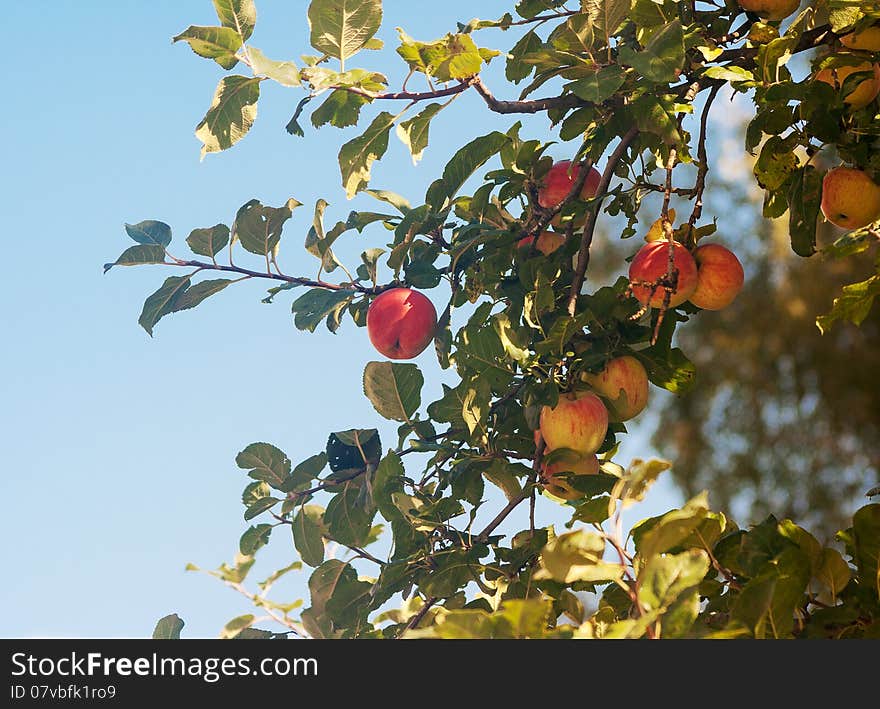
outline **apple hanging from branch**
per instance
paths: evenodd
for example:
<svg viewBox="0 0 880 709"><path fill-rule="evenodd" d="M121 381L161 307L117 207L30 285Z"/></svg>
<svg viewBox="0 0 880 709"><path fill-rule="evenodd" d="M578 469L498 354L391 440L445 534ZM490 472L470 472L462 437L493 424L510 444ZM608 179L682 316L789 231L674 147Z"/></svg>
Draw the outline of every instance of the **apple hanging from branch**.
<svg viewBox="0 0 880 709"><path fill-rule="evenodd" d="M433 339L437 323L436 309L431 301L420 292L408 288L400 287L384 291L371 302L367 310L366 325L368 336L374 347L382 354L390 359L407 359L415 357L423 351Z"/></svg>

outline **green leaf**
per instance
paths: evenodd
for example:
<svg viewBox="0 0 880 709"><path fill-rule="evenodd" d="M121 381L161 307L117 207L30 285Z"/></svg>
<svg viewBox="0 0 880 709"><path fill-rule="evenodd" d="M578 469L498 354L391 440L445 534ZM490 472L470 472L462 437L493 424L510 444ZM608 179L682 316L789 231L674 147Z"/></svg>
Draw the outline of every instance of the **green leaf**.
<svg viewBox="0 0 880 709"><path fill-rule="evenodd" d="M277 61L267 58L260 49L249 47L248 54L254 74L269 78L286 87L297 87L301 85L299 70L293 61Z"/></svg>
<svg viewBox="0 0 880 709"><path fill-rule="evenodd" d="M220 632L219 639L230 639L236 636L242 631L248 628L256 619L253 614L247 614L237 617L229 621Z"/></svg>
<svg viewBox="0 0 880 709"><path fill-rule="evenodd" d="M494 130L492 133L476 138L457 151L450 161L445 166L442 177L434 181L427 191L425 201L436 211L442 210L457 193L468 179L475 171L501 150L510 140L508 136Z"/></svg>
<svg viewBox="0 0 880 709"><path fill-rule="evenodd" d="M257 102L259 98L259 85L262 79L235 75L223 77L216 90L210 107L205 116L196 128L195 135L203 144L201 154L202 160L207 153L219 152L229 148L243 138L252 126L257 114Z"/></svg>
<svg viewBox="0 0 880 709"><path fill-rule="evenodd" d="M624 508L643 500L649 488L656 480L660 474L671 467L671 463L665 460L653 459L646 461L637 458L633 460L628 471L618 484L620 491L616 496L620 499Z"/></svg>
<svg viewBox="0 0 880 709"><path fill-rule="evenodd" d="M170 243L172 239L171 227L167 224L154 220L147 220L134 224L124 224L127 235L138 243L145 245L157 245L163 247L167 247Z"/></svg>
<svg viewBox="0 0 880 709"><path fill-rule="evenodd" d="M539 36L531 29L512 47L507 58L505 73L506 78L514 83L518 83L530 75L533 70L533 65L523 59L541 48L543 44Z"/></svg>
<svg viewBox="0 0 880 709"><path fill-rule="evenodd" d="M718 79L734 83L746 81L754 81L755 77L751 72L741 67L734 65L727 65L723 66L713 66L708 68L704 73L705 78Z"/></svg>
<svg viewBox="0 0 880 709"><path fill-rule="evenodd" d="M308 9L308 17L311 45L320 52L343 62L363 48L378 31L382 18L382 0L312 0Z"/></svg>
<svg viewBox="0 0 880 709"><path fill-rule="evenodd" d="M772 192L780 189L797 169L799 164L798 158L787 140L775 135L766 141L754 166L754 174L760 186L767 190Z"/></svg>
<svg viewBox="0 0 880 709"><path fill-rule="evenodd" d="M622 576L624 568L619 564L603 562L605 541L598 533L578 530L557 536L547 544L541 552L541 567L534 575L534 579L552 579L562 583L569 584L579 581L592 582L613 580Z"/></svg>
<svg viewBox="0 0 880 709"><path fill-rule="evenodd" d="M396 51L407 63L413 71L417 71L436 78L443 82L463 79L478 74L484 61L484 57L469 34L448 34L442 39L427 43L414 40L398 27L401 44Z"/></svg>
<svg viewBox="0 0 880 709"><path fill-rule="evenodd" d="M708 493L704 491L689 501L680 510L673 510L660 517L648 532L640 537L637 549L639 555L647 559L671 550L685 539L696 529L700 526L708 511Z"/></svg>
<svg viewBox="0 0 880 709"><path fill-rule="evenodd" d="M331 594L326 603L326 613L336 626L343 627L353 626L362 621L368 610L373 584L358 579L356 572L350 565L345 565L335 583Z"/></svg>
<svg viewBox="0 0 880 709"><path fill-rule="evenodd" d="M311 575L308 581L308 585L310 592L312 610L319 616L324 614L326 603L333 593L341 577L349 568L353 574L355 572L348 564L336 559L330 559L321 564Z"/></svg>
<svg viewBox="0 0 880 709"><path fill-rule="evenodd" d="M350 127L357 124L360 116L360 108L371 101L367 97L342 89L334 89L327 98L312 114L310 119L314 127L318 128L328 123L338 128Z"/></svg>
<svg viewBox="0 0 880 709"><path fill-rule="evenodd" d="M232 69L238 62L236 52L242 45L242 38L235 30L225 27L191 26L173 38L172 42L186 41L194 52L201 57L212 59L226 70Z"/></svg>
<svg viewBox="0 0 880 709"><path fill-rule="evenodd" d="M372 489L373 499L381 515L389 522L402 518L402 514L398 508L392 501L392 494L396 492L403 492L403 479L405 471L399 456L394 451L389 451L382 459L376 469L373 480Z"/></svg>
<svg viewBox="0 0 880 709"><path fill-rule="evenodd" d="M572 516L572 521L580 521L586 523L600 523L609 518L613 510L611 506L611 498L605 494L591 499L577 506Z"/></svg>
<svg viewBox="0 0 880 709"><path fill-rule="evenodd" d="M342 177L342 184L346 191L346 196L350 199L356 194L366 188L369 182L371 167L374 161L382 158L387 149L389 133L396 117L389 113L382 111L372 122L363 134L344 144L340 150L338 158Z"/></svg>
<svg viewBox="0 0 880 709"><path fill-rule="evenodd" d="M222 25L236 31L241 37L244 42L251 36L256 22L256 8L253 0L213 0L215 10Z"/></svg>
<svg viewBox="0 0 880 709"><path fill-rule="evenodd" d="M257 551L268 543L273 527L271 524L258 524L260 525L250 526L242 535L239 542L239 550L242 555L249 556L253 556Z"/></svg>
<svg viewBox="0 0 880 709"><path fill-rule="evenodd" d="M830 312L817 318L815 323L824 335L837 320L845 320L860 325L870 312L875 297L880 295L880 276L873 276L864 281L844 286L841 295L835 298Z"/></svg>
<svg viewBox="0 0 880 709"><path fill-rule="evenodd" d="M696 589L710 569L710 561L707 553L703 550L691 549L678 554L655 555L647 558L638 575L639 601L646 610L664 612L678 600L681 595Z"/></svg>
<svg viewBox="0 0 880 709"><path fill-rule="evenodd" d="M295 466L288 481L283 489L287 492L308 488L313 480L317 477L327 464L327 454L323 451L306 459Z"/></svg>
<svg viewBox="0 0 880 709"><path fill-rule="evenodd" d="M439 103L433 103L427 105L421 112L411 119L402 122L396 127L396 132L401 141L405 144L411 153L413 164L417 164L428 144L430 120L445 106Z"/></svg>
<svg viewBox="0 0 880 709"><path fill-rule="evenodd" d="M244 514L244 519L248 521L270 509L282 501L281 499L272 497L265 497L257 500L247 508Z"/></svg>
<svg viewBox="0 0 880 709"><path fill-rule="evenodd" d="M165 315L174 311L176 305L192 281L190 276L173 276L167 278L161 287L147 298L138 321L141 326L152 336L154 325Z"/></svg>
<svg viewBox="0 0 880 709"><path fill-rule="evenodd" d="M411 205L409 201L396 193L384 190L365 189L364 193L378 200L389 204L397 209L402 215L406 215L411 209Z"/></svg>
<svg viewBox="0 0 880 709"><path fill-rule="evenodd" d="M645 94L634 101L631 108L639 131L656 134L668 145L680 143L682 139L676 121L666 106L653 94Z"/></svg>
<svg viewBox="0 0 880 709"><path fill-rule="evenodd" d="M483 476L502 491L505 497L509 502L520 496L522 492L522 487L518 478L514 474L512 470L513 466L506 460L495 459L483 473Z"/></svg>
<svg viewBox="0 0 880 709"><path fill-rule="evenodd" d="M165 251L163 247L158 245L148 245L140 244L128 248L119 256L115 262L103 264L104 273L108 272L113 266L129 266L147 264L163 263L165 259Z"/></svg>
<svg viewBox="0 0 880 709"><path fill-rule="evenodd" d="M185 624L183 620L176 614L170 614L160 619L156 625L152 635L152 639L180 639L180 633Z"/></svg>
<svg viewBox="0 0 880 709"><path fill-rule="evenodd" d="M176 312L194 308L207 298L221 291L230 284L234 282L229 279L214 279L202 281L190 287L177 298L173 306L167 313Z"/></svg>
<svg viewBox="0 0 880 709"><path fill-rule="evenodd" d="M285 453L272 444L261 442L250 444L236 456L236 463L239 468L249 470L248 474L251 478L265 482L275 489L282 490L284 484L291 472L291 462Z"/></svg>
<svg viewBox="0 0 880 709"><path fill-rule="evenodd" d="M370 497L362 486L347 482L343 491L333 496L330 501L323 516L326 527L327 537L348 546L363 546L369 535L376 510Z"/></svg>
<svg viewBox="0 0 880 709"><path fill-rule="evenodd" d="M636 53L626 45L622 47L619 54L620 62L631 66L642 76L651 81L662 83L667 83L675 80L683 67L685 56L683 29L680 20L674 20L652 35L650 40L643 51Z"/></svg>
<svg viewBox="0 0 880 709"><path fill-rule="evenodd" d="M566 84L565 88L571 91L580 98L591 103L602 103L613 95L623 84L626 78L625 71L619 66L615 64L602 68L597 72L584 78Z"/></svg>
<svg viewBox="0 0 880 709"><path fill-rule="evenodd" d="M242 502L246 508L248 507L260 498L267 497L271 494L271 489L264 481L255 481L248 484L243 491L242 496Z"/></svg>
<svg viewBox="0 0 880 709"><path fill-rule="evenodd" d="M421 404L421 389L424 383L424 379L416 364L372 361L367 363L363 376L363 388L365 394L379 414L388 419L400 421L408 421Z"/></svg>
<svg viewBox="0 0 880 709"><path fill-rule="evenodd" d="M810 257L816 250L816 229L820 206L822 183L822 176L813 166L807 165L793 176L789 194L789 210L790 214L789 227L792 250L797 254L804 257Z"/></svg>
<svg viewBox="0 0 880 709"><path fill-rule="evenodd" d="M814 576L831 591L832 598L836 598L847 585L851 579L851 568L836 549L826 547L822 549L819 560L817 569Z"/></svg>
<svg viewBox="0 0 880 709"><path fill-rule="evenodd" d="M880 504L871 504L863 507L857 511L853 517L854 560L858 570L858 576L862 584L880 601Z"/></svg>
<svg viewBox="0 0 880 709"><path fill-rule="evenodd" d="M606 41L612 36L629 14L632 6L632 0L581 0L582 11L587 13L592 23Z"/></svg>
<svg viewBox="0 0 880 709"><path fill-rule="evenodd" d="M262 205L258 200L251 200L238 209L232 229L233 240L238 240L247 251L259 255L265 255L274 253L279 243L285 222L290 218L294 209L302 204L291 197L280 207L276 208Z"/></svg>
<svg viewBox="0 0 880 709"><path fill-rule="evenodd" d="M353 296L351 291L341 290L331 290L320 288L312 288L294 301L292 305L292 311L294 315L294 323L297 329L313 332L322 321L343 305L351 300Z"/></svg>
<svg viewBox="0 0 880 709"><path fill-rule="evenodd" d="M770 610L777 579L777 575L772 571L766 573L752 579L744 586L737 597L731 610L731 620L727 627L732 629L738 625L747 628L754 637L763 637L763 629Z"/></svg>
<svg viewBox="0 0 880 709"><path fill-rule="evenodd" d="M304 505L297 512L292 521L292 532L295 547L299 553L302 561L310 566L317 567L323 563L325 550L323 539L323 508L315 505Z"/></svg>
<svg viewBox="0 0 880 709"><path fill-rule="evenodd" d="M193 253L213 258L218 253L229 243L230 233L229 227L224 224L218 224L212 227L194 229L187 238L186 241Z"/></svg>

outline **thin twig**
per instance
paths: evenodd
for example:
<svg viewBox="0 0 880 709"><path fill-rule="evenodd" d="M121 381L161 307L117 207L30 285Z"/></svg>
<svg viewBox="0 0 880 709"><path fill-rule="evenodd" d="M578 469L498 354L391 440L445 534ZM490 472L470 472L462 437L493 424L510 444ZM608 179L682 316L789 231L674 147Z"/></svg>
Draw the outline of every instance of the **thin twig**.
<svg viewBox="0 0 880 709"><path fill-rule="evenodd" d="M621 138L620 142L609 158L604 170L596 191L595 202L587 214L575 271L568 300L567 309L570 316L574 317L578 296L582 287L589 262L589 254L598 214L600 210L602 201L607 193L616 166L631 143L638 136L638 131L634 126Z"/></svg>

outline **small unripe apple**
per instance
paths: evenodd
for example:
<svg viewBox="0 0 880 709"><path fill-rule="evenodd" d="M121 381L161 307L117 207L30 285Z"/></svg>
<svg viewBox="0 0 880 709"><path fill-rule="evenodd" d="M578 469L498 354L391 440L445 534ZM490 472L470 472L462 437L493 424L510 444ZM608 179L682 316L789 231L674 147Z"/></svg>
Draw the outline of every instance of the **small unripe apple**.
<svg viewBox="0 0 880 709"><path fill-rule="evenodd" d="M751 12L766 20L774 21L778 21L783 19L794 13L798 8L800 4L800 0L736 0L743 10Z"/></svg>
<svg viewBox="0 0 880 709"><path fill-rule="evenodd" d="M816 73L814 78L830 85L836 89L841 90L847 77L854 72L872 72L862 80L855 87L844 99L845 103L853 108L858 109L865 107L880 93L880 65L865 61L857 65L831 67L820 70Z"/></svg>
<svg viewBox="0 0 880 709"><path fill-rule="evenodd" d="M693 255L698 267L698 278L697 287L689 299L691 303L703 309L715 311L727 307L735 298L741 289L744 281L744 273L741 263L733 253L721 244L703 244L694 251Z"/></svg>
<svg viewBox="0 0 880 709"><path fill-rule="evenodd" d="M823 179L821 210L827 220L839 227L851 230L860 228L880 219L880 187L863 170L840 166L827 171Z"/></svg>
<svg viewBox="0 0 880 709"><path fill-rule="evenodd" d="M577 476L586 475L596 475L599 471L599 462L595 453L585 456L576 458L570 461L559 460L544 466L542 488L552 495L565 500L573 500L583 497L583 493L574 488L571 483L562 477L560 473L572 473Z"/></svg>
<svg viewBox="0 0 880 709"><path fill-rule="evenodd" d="M542 231L538 237L535 249L546 256L550 255L563 245L566 239L565 235L556 232L548 231ZM534 234L522 238L517 242L519 247L526 248L530 246L535 240Z"/></svg>
<svg viewBox="0 0 880 709"><path fill-rule="evenodd" d="M437 323L436 311L432 302L423 294L408 288L401 287L384 291L371 302L367 310L366 321L367 333L372 344L383 355L391 359L406 359L414 357L421 353L433 339Z"/></svg>
<svg viewBox="0 0 880 709"><path fill-rule="evenodd" d="M594 453L599 449L606 435L608 426L608 411L599 397L593 392L561 393L556 407L543 406L540 415L540 431L547 450L551 451L560 448L567 448L582 456Z"/></svg>
<svg viewBox="0 0 880 709"><path fill-rule="evenodd" d="M624 421L635 417L646 407L649 393L649 382L646 370L639 360L632 356L628 355L611 359L599 374L584 373L581 378L591 385L594 390L606 400L609 411L616 420Z"/></svg>
<svg viewBox="0 0 880 709"><path fill-rule="evenodd" d="M848 48L856 50L864 50L874 52L880 51L880 26L874 25L857 32L850 33L840 38L841 43Z"/></svg>
<svg viewBox="0 0 880 709"><path fill-rule="evenodd" d="M676 286L669 299L668 307L674 307L681 304L689 298L697 286L697 266L690 252L677 241L659 240L648 243L639 250L629 266L629 278L632 284L632 293L639 301L652 307L661 307L664 302L666 291L661 285L652 291L652 285L662 279L673 276L669 271L669 249L673 248L673 264L678 273Z"/></svg>

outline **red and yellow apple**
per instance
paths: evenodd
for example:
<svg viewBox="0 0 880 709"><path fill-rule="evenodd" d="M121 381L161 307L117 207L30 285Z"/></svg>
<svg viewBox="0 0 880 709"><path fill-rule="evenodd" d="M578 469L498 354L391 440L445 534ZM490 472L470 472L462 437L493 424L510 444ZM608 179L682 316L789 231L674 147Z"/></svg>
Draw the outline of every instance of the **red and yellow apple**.
<svg viewBox="0 0 880 709"><path fill-rule="evenodd" d="M874 25L866 28L860 31L854 32L840 37L840 41L845 47L856 50L862 50L874 52L880 51L880 26Z"/></svg>
<svg viewBox="0 0 880 709"><path fill-rule="evenodd" d="M433 339L437 323L436 311L432 302L423 294L408 288L401 287L384 291L371 302L367 310L366 325L368 336L374 347L382 354L391 359L406 359L414 357L421 353Z"/></svg>
<svg viewBox="0 0 880 709"><path fill-rule="evenodd" d="M543 406L540 415L540 432L548 451L563 448L567 448L582 456L586 456L596 452L601 446L607 432L609 418L607 409L600 398L594 392L582 391L561 394L555 407Z"/></svg>
<svg viewBox="0 0 880 709"><path fill-rule="evenodd" d="M595 453L585 456L577 457L573 456L569 459L556 461L544 466L542 476L542 488L551 495L566 500L572 500L580 498L585 495L573 487L561 474L566 473L571 473L577 476L586 475L596 475L599 471L599 462Z"/></svg>
<svg viewBox="0 0 880 709"><path fill-rule="evenodd" d="M668 307L675 307L688 299L697 287L697 267L693 257L687 249L677 241L659 240L645 244L637 253L630 264L629 271L629 278L632 284L632 293L639 301L652 307L662 307L666 292L664 286L652 287L662 279L673 277L669 267L669 250L673 249L673 266L677 273L677 283L670 296Z"/></svg>
<svg viewBox="0 0 880 709"><path fill-rule="evenodd" d="M605 399L607 407L615 420L624 421L637 416L647 405L649 390L649 382L646 370L639 360L632 356L626 355L610 360L602 371L596 374L586 372L581 375L582 380L591 385L596 392Z"/></svg>
<svg viewBox="0 0 880 709"><path fill-rule="evenodd" d="M778 21L783 19L794 13L798 8L800 4L800 0L736 0L743 10L753 13L764 19L772 21Z"/></svg>
<svg viewBox="0 0 880 709"><path fill-rule="evenodd" d="M840 166L827 171L823 179L821 210L826 219L837 226L851 230L860 228L880 219L880 186L875 183L868 174L859 169Z"/></svg>
<svg viewBox="0 0 880 709"><path fill-rule="evenodd" d="M699 246L693 253L698 269L697 287L689 299L691 303L705 310L720 310L731 304L743 286L744 274L742 266L735 254L722 245L713 243Z"/></svg>
<svg viewBox="0 0 880 709"><path fill-rule="evenodd" d="M857 72L869 72L844 99L845 103L853 108L858 109L865 107L880 94L880 65L865 61L858 64L825 68L815 73L814 79L829 84L837 90L841 90L847 77L851 74Z"/></svg>
<svg viewBox="0 0 880 709"><path fill-rule="evenodd" d="M542 231L537 238L536 250L546 256L550 255L563 245L566 239L565 235L556 232L548 231ZM535 239L534 234L522 238L517 243L520 248L528 248Z"/></svg>
<svg viewBox="0 0 880 709"><path fill-rule="evenodd" d="M555 207L564 200L572 189L580 172L581 165L577 164L573 166L570 160L563 160L554 163L546 175L538 191L538 202L540 206L549 209ZM596 194L601 179L601 175L595 167L591 167L580 193L579 198L585 200L593 198ZM557 213L550 222L554 226L559 226L562 218ZM582 225L584 219L577 221L578 226Z"/></svg>

